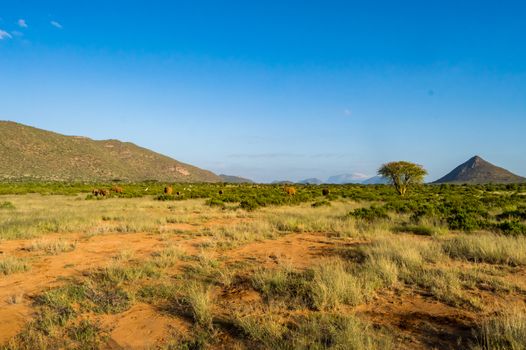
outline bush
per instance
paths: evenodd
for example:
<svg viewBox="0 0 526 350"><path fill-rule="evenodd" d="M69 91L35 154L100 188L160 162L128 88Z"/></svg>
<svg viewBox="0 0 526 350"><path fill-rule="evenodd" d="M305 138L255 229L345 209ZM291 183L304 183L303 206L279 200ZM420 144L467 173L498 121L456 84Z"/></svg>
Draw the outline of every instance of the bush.
<svg viewBox="0 0 526 350"><path fill-rule="evenodd" d="M181 196L177 196L165 194L161 194L163 195L159 195L154 199L161 201L177 200L181 200L184 198Z"/></svg>
<svg viewBox="0 0 526 350"><path fill-rule="evenodd" d="M215 198L211 198L205 203L208 205L212 207L217 207L224 208L225 206L224 202L222 200Z"/></svg>
<svg viewBox="0 0 526 350"><path fill-rule="evenodd" d="M468 232L475 230L480 228L480 223L478 217L472 213L460 210L455 210L447 219L449 229L454 230L460 230Z"/></svg>
<svg viewBox="0 0 526 350"><path fill-rule="evenodd" d="M319 201L315 202L311 205L313 208L327 206L331 206L331 204L330 202L326 200L321 200L323 201Z"/></svg>
<svg viewBox="0 0 526 350"><path fill-rule="evenodd" d="M519 209L510 211L506 211L501 214L497 215L496 218L498 220L509 220L513 219L522 220L526 220L526 208L521 208Z"/></svg>
<svg viewBox="0 0 526 350"><path fill-rule="evenodd" d="M240 208L245 210L248 211L252 211L257 209L261 206L254 200L244 200L243 202L242 200L239 206Z"/></svg>
<svg viewBox="0 0 526 350"><path fill-rule="evenodd" d="M394 233L395 232L399 232L410 233L417 235L431 236L435 234L435 232L432 228L420 225L400 225L402 226L397 226L393 228Z"/></svg>
<svg viewBox="0 0 526 350"><path fill-rule="evenodd" d="M501 231L503 234L516 236L517 235L526 235L526 225L523 224L515 220L511 221L507 221L499 223L495 225L497 229Z"/></svg>
<svg viewBox="0 0 526 350"><path fill-rule="evenodd" d="M379 220L385 220L389 219L389 216L385 207L377 207L373 205L369 208L358 208L348 214L358 219L359 219L371 222Z"/></svg>

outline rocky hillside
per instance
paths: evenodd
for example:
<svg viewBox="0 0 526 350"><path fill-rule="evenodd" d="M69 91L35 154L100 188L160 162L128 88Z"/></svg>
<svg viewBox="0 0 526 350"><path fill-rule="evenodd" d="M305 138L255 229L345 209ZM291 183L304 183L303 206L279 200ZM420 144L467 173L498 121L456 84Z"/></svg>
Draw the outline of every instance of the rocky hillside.
<svg viewBox="0 0 526 350"><path fill-rule="evenodd" d="M522 183L526 182L526 178L516 175L505 169L496 166L486 161L479 156L475 156L459 166L445 176L434 182L435 183L456 183L460 184L465 183L469 184L506 183Z"/></svg>

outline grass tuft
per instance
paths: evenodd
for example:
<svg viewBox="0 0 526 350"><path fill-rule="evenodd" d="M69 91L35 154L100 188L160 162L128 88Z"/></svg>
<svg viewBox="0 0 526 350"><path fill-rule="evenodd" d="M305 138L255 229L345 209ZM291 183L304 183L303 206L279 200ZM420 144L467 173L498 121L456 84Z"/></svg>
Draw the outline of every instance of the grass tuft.
<svg viewBox="0 0 526 350"><path fill-rule="evenodd" d="M192 281L187 285L183 291L184 296L182 299L183 304L188 308L195 322L199 325L205 328L211 328L213 317L212 309L213 305L210 290L208 286Z"/></svg>
<svg viewBox="0 0 526 350"><path fill-rule="evenodd" d="M70 242L63 240L38 240L31 243L26 249L30 251L43 251L49 255L57 255L60 253L73 251L76 247L76 243Z"/></svg>
<svg viewBox="0 0 526 350"><path fill-rule="evenodd" d="M25 261L25 260L18 258L9 256L7 257L0 258L0 274L7 275L19 272L23 272L29 270L29 266Z"/></svg>
<svg viewBox="0 0 526 350"><path fill-rule="evenodd" d="M526 310L516 308L500 313L495 317L487 321L482 324L477 335L477 343L471 348L474 350L522 350L526 349Z"/></svg>

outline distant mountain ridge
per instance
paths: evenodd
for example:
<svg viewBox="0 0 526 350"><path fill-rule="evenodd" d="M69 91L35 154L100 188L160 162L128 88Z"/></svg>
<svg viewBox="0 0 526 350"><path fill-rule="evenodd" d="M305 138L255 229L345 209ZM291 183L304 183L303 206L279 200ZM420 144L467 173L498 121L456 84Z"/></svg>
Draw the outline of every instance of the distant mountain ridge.
<svg viewBox="0 0 526 350"><path fill-rule="evenodd" d="M358 184L368 179L366 175L358 173L355 173L351 174L343 174L332 176L327 179L327 183L332 184Z"/></svg>
<svg viewBox="0 0 526 350"><path fill-rule="evenodd" d="M67 136L9 121L0 121L0 180L68 181L109 181L117 179L124 181L138 181L153 180L169 182L220 182L221 178L213 173L188 164L183 163L166 156L138 146L132 143L115 140L93 140L86 137L74 136Z"/></svg>
<svg viewBox="0 0 526 350"><path fill-rule="evenodd" d="M499 184L522 183L526 182L526 178L514 174L507 170L490 163L478 156L474 156L466 162L460 165L443 177L432 183L439 184L443 183L470 184L481 184L494 183Z"/></svg>
<svg viewBox="0 0 526 350"><path fill-rule="evenodd" d="M271 184L280 185L291 185L295 183L293 181L285 180L276 180L272 182L271 183Z"/></svg>
<svg viewBox="0 0 526 350"><path fill-rule="evenodd" d="M253 183L255 182L249 179L237 176L221 174L218 176L220 177L222 182L229 183L235 183L239 184L246 183Z"/></svg>
<svg viewBox="0 0 526 350"><path fill-rule="evenodd" d="M382 184L386 184L390 182L388 180L380 176L367 177L366 175L360 174L340 174L342 175L331 176L325 181L321 180L317 178L310 178L302 180L297 182L299 184L314 184L318 185L325 184L360 184L367 185ZM276 181L272 183L280 183Z"/></svg>
<svg viewBox="0 0 526 350"><path fill-rule="evenodd" d="M309 179L305 179L298 182L300 184L311 184L318 185L323 183L323 181L317 178L307 178Z"/></svg>

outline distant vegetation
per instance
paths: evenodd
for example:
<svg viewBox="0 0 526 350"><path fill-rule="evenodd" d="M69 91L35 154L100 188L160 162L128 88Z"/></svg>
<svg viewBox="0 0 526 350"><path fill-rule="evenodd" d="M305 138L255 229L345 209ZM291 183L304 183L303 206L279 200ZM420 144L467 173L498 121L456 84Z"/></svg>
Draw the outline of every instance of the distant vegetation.
<svg viewBox="0 0 526 350"><path fill-rule="evenodd" d="M415 230L415 225L438 224L449 229L469 232L482 229L512 235L526 235L526 184L490 185L415 185L412 191L401 197L393 187L388 185L294 185L230 184L221 183L213 184L188 184L180 183L170 184L151 182L127 184L51 183L0 183L0 194L24 194L29 193L73 195L84 192L87 200L103 200L107 198L132 198L149 196L158 201L178 201L190 199L207 199L208 205L230 209L256 210L263 207L294 205L310 202L317 206L330 205L330 201L341 200L376 203L369 208L365 207L350 214L370 221L387 220L394 215L402 214L408 217L406 230ZM14 207L12 203L4 202L0 204L0 210L8 210ZM107 192L104 196L94 195L94 190Z"/></svg>

